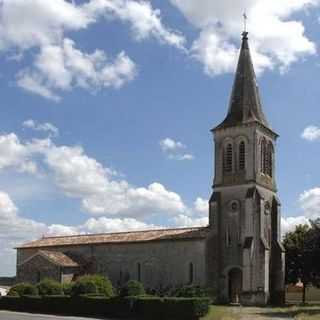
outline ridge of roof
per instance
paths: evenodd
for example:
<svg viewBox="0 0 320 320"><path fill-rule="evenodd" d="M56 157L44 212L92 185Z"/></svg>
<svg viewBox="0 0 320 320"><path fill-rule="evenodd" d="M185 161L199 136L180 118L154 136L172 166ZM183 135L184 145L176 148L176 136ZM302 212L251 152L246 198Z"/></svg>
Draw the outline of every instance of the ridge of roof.
<svg viewBox="0 0 320 320"><path fill-rule="evenodd" d="M42 239L49 239L70 237L89 236L87 237L94 236L110 235L127 234L150 232L166 231L170 231L191 230L206 228L207 227L183 227L181 228L168 228L148 229L137 230L125 231L114 232L96 233L88 233L68 235L47 236L43 236Z"/></svg>

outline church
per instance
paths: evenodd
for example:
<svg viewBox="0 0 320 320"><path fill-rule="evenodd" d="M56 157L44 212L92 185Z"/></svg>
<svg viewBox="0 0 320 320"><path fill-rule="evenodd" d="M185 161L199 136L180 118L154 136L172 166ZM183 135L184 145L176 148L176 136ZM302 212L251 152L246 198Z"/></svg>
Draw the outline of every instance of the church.
<svg viewBox="0 0 320 320"><path fill-rule="evenodd" d="M41 279L49 277L61 282L69 282L83 274L96 273L107 275L115 286L120 286L130 279L140 280L146 288L154 289L186 285L198 285L212 289L219 303L240 303L244 305L263 305L284 302L284 249L281 242L280 220L281 216L275 176L275 144L278 136L271 128L263 112L260 96L249 48L247 32L243 32L239 59L226 118L212 130L215 148L213 192L209 202L209 225L205 227L155 230L101 234L47 237L23 244L17 248L17 281L36 283Z"/></svg>

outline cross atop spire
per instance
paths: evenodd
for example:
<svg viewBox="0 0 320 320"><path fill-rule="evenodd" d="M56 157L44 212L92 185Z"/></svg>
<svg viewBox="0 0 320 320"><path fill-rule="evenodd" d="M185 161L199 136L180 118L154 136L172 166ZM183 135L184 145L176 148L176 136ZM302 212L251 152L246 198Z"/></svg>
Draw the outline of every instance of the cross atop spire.
<svg viewBox="0 0 320 320"><path fill-rule="evenodd" d="M243 13L244 23L244 33L247 32L247 17L246 12Z"/></svg>
<svg viewBox="0 0 320 320"><path fill-rule="evenodd" d="M244 31L242 34L242 43L234 82L230 100L228 113L224 121L218 126L215 129L230 127L238 125L245 124L252 122L257 122L269 129L271 129L266 119L262 109L259 91L252 61L248 41L248 32Z"/></svg>

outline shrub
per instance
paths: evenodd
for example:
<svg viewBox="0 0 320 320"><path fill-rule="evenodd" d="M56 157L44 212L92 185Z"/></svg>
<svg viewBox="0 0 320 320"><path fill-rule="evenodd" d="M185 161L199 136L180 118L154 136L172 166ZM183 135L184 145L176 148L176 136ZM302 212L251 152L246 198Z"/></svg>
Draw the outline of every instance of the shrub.
<svg viewBox="0 0 320 320"><path fill-rule="evenodd" d="M99 275L88 275L80 277L73 286L71 291L72 295L89 294L96 294L101 295L107 297L112 297L114 294L113 288L111 283L110 280L103 276Z"/></svg>
<svg viewBox="0 0 320 320"><path fill-rule="evenodd" d="M85 278L81 279L80 277L74 284L71 289L71 295L74 296L78 296L86 294L98 294L98 290L96 284L93 282Z"/></svg>
<svg viewBox="0 0 320 320"><path fill-rule="evenodd" d="M20 283L12 287L11 288L8 293L7 295L10 296L20 296L20 297L24 295L38 295L38 291L36 287L34 285L27 283Z"/></svg>
<svg viewBox="0 0 320 320"><path fill-rule="evenodd" d="M70 282L68 283L64 283L62 284L62 288L64 295L66 295L70 296L72 292L72 288L74 284L74 282Z"/></svg>
<svg viewBox="0 0 320 320"><path fill-rule="evenodd" d="M50 279L45 279L43 280L37 284L37 287L40 295L44 296L44 295L48 296L49 295L61 295L63 294L62 285L58 282L54 280Z"/></svg>
<svg viewBox="0 0 320 320"><path fill-rule="evenodd" d="M209 295L209 294L208 290L199 286L189 285L187 286L185 286L178 288L172 292L171 296L176 297L183 297L187 298L192 297L208 297Z"/></svg>
<svg viewBox="0 0 320 320"><path fill-rule="evenodd" d="M134 280L129 280L120 290L120 295L121 297L136 296L144 295L145 293L145 291L142 283L138 281Z"/></svg>

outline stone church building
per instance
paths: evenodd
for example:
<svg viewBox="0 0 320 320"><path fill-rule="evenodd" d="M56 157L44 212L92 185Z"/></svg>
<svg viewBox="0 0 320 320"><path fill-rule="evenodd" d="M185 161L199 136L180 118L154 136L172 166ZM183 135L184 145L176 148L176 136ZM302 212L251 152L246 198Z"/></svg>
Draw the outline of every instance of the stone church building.
<svg viewBox="0 0 320 320"><path fill-rule="evenodd" d="M91 273L99 273L107 275L116 287L131 279L135 279L143 282L146 288L155 288L193 284L214 289L219 302L240 302L246 305L264 305L270 302L281 302L284 298L284 250L281 243L280 220L280 203L278 198L275 177L275 144L278 136L270 127L263 112L259 92L249 49L247 31L242 34L242 44L227 116L222 123L212 129L215 147L215 169L212 195L209 201L209 225L205 227L155 230L101 234L48 237L26 243L17 248L17 279L34 283L46 277L50 277L62 282L68 282L82 274Z"/></svg>

